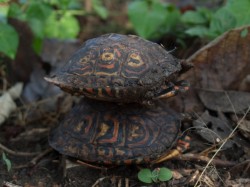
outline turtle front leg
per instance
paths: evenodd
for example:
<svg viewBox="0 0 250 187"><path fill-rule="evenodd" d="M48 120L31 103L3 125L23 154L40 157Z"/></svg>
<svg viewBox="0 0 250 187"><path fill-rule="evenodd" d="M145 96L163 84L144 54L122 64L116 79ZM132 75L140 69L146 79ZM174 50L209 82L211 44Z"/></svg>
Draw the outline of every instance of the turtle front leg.
<svg viewBox="0 0 250 187"><path fill-rule="evenodd" d="M185 92L189 89L190 83L184 80L181 81L180 81L175 84L171 83L171 82L164 86L160 92L156 95L155 99L164 99L175 96L176 95L181 92Z"/></svg>

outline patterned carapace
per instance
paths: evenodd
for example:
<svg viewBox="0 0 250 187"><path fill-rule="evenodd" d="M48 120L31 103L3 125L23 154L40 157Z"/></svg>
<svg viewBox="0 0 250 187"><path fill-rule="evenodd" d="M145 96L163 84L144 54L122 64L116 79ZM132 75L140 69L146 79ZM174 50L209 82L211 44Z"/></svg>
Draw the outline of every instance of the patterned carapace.
<svg viewBox="0 0 250 187"><path fill-rule="evenodd" d="M112 164L117 164L148 163L155 160L168 152L171 147L177 142L180 126L180 119L178 115L164 104L157 103L156 105L144 107L138 104L125 104L121 105L109 102L105 102L85 99L80 103L74 107L72 111L68 114L58 127L51 132L49 138L49 142L52 147L61 153L85 161L97 163Z"/></svg>
<svg viewBox="0 0 250 187"><path fill-rule="evenodd" d="M107 34L93 39L87 40L83 45L70 59L63 69L50 78L44 78L48 81L60 87L64 90L73 94L84 95L90 98L101 100L119 102L137 102L148 101L159 97L163 95L167 97L175 95L179 90L184 90L189 87L185 84L184 89L180 89L176 85L175 80L178 73L183 70L183 64L173 56L161 46L155 43L143 39L137 36L131 35L111 34ZM169 90L172 94L166 94Z"/></svg>

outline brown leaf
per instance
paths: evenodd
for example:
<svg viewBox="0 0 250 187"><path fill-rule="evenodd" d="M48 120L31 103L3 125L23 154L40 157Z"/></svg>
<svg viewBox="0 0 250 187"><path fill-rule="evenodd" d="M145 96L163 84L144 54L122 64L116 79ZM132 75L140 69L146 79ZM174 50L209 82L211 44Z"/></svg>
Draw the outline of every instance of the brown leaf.
<svg viewBox="0 0 250 187"><path fill-rule="evenodd" d="M238 113L242 112L250 106L250 93L246 92L234 91L220 91L204 90L200 90L198 93L200 98L202 102L206 107L207 108L211 110L223 112Z"/></svg>
<svg viewBox="0 0 250 187"><path fill-rule="evenodd" d="M232 129L231 130L231 125L229 122L222 114L218 117L211 116L207 111L203 113L201 117L193 122L193 126L196 127L196 133L206 140L211 143L217 143L226 138L231 133ZM225 144L224 148L228 148L232 146L232 142L230 140Z"/></svg>
<svg viewBox="0 0 250 187"><path fill-rule="evenodd" d="M56 70L57 69L64 65L65 63L74 52L79 49L80 45L80 42L75 40L69 41L70 40L65 41L61 41L54 39L46 39L45 41L44 39L41 55L42 60L48 62L53 68L54 66Z"/></svg>
<svg viewBox="0 0 250 187"><path fill-rule="evenodd" d="M202 88L219 89L236 89L239 87L239 83L249 74L250 70L250 65L249 61L250 57L250 26L232 30L224 34L208 44L202 48L189 58L188 57L187 62L192 63L196 66L188 74L193 77L192 82L194 86ZM241 33L244 29L248 29L248 35L242 38Z"/></svg>
<svg viewBox="0 0 250 187"><path fill-rule="evenodd" d="M246 139L250 139L250 121L245 119L246 120L243 120L239 127L240 130L243 135Z"/></svg>
<svg viewBox="0 0 250 187"><path fill-rule="evenodd" d="M189 63L194 63L194 68L189 71L181 76L180 79L187 80L191 83L191 87L189 92L180 103L179 97L175 99L178 105L184 106L184 111L189 112L197 109L201 110L202 106L197 96L196 88L223 90L237 90L241 89L248 90L245 85L247 84L242 85L243 80L249 80L245 78L249 75L250 69L250 65L249 61L250 57L250 26L231 30L222 35L199 50L185 61ZM241 33L244 29L248 29L248 33L246 37L242 37Z"/></svg>

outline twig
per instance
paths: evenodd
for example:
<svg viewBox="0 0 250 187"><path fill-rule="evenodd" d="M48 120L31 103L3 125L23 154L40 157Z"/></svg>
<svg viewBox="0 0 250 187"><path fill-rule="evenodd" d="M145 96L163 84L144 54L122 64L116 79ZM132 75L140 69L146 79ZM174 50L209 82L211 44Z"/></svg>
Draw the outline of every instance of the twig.
<svg viewBox="0 0 250 187"><path fill-rule="evenodd" d="M125 187L129 187L129 178L125 178Z"/></svg>
<svg viewBox="0 0 250 187"><path fill-rule="evenodd" d="M233 110L237 121L239 121L239 119L236 112L235 108L227 92L226 91L224 92L228 100L229 101L231 106Z"/></svg>
<svg viewBox="0 0 250 187"><path fill-rule="evenodd" d="M47 128L34 128L36 129L32 129L28 131L26 131L22 133L21 133L16 137L11 139L12 142L20 141L25 138L26 140L28 136L29 138L30 136L35 134L35 135L37 134L46 133L51 129Z"/></svg>
<svg viewBox="0 0 250 187"><path fill-rule="evenodd" d="M18 185L16 185L15 184L5 181L4 181L3 184L4 187L22 187Z"/></svg>
<svg viewBox="0 0 250 187"><path fill-rule="evenodd" d="M105 168L93 165L87 163L79 160L76 161L76 162L84 166L86 166L92 168L101 170L106 169L108 168Z"/></svg>
<svg viewBox="0 0 250 187"><path fill-rule="evenodd" d="M236 126L226 139L225 139L218 149L214 154L207 164L202 172L199 177L197 181L194 186L195 187L197 187L206 170L212 162L213 161L215 157L225 144L234 134L235 132L243 121L249 112L250 110L250 105L249 107L244 115L241 119L237 124Z"/></svg>
<svg viewBox="0 0 250 187"><path fill-rule="evenodd" d="M98 179L97 178L96 182L91 186L94 187L98 186L99 183L105 179L109 177L103 177Z"/></svg>
<svg viewBox="0 0 250 187"><path fill-rule="evenodd" d="M185 155L181 155L175 158L175 159L187 161L191 161L202 162L208 163L210 160L210 158L205 156L198 155L192 154L183 154ZM234 162L226 161L219 159L213 159L211 163L214 165L222 167L232 167L236 165L238 163Z"/></svg>
<svg viewBox="0 0 250 187"><path fill-rule="evenodd" d="M117 187L121 187L122 185L122 178L119 178Z"/></svg>
<svg viewBox="0 0 250 187"><path fill-rule="evenodd" d="M47 149L46 150L42 152L31 160L30 162L33 166L34 165L43 157L52 151L54 150L51 148L49 148Z"/></svg>
<svg viewBox="0 0 250 187"><path fill-rule="evenodd" d="M32 153L28 152L24 152L14 151L6 147L0 143L0 149L1 149L7 153L15 156L34 156L39 154L39 152L34 152Z"/></svg>

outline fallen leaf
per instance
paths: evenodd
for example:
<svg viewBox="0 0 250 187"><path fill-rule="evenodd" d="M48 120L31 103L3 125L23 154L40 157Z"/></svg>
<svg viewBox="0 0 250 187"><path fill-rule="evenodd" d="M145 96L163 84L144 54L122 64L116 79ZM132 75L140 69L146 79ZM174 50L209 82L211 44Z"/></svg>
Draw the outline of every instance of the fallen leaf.
<svg viewBox="0 0 250 187"><path fill-rule="evenodd" d="M71 40L61 41L54 39L46 39L43 43L43 45L41 55L42 60L49 63L53 68L57 69L64 65L69 58L80 46L80 42L76 40Z"/></svg>
<svg viewBox="0 0 250 187"><path fill-rule="evenodd" d="M31 82L27 83L22 94L22 97L25 102L30 103L38 100L57 95L58 94L62 93L62 91L58 88L50 84L49 84L44 80L45 72L42 68L36 68L31 74L30 81Z"/></svg>
<svg viewBox="0 0 250 187"><path fill-rule="evenodd" d="M249 61L250 57L250 26L245 26L245 27L234 29L227 32L202 48L186 60L189 63L194 63L194 68L190 70L186 73L180 76L180 80L188 80L191 85L189 93L182 98L182 102L178 97L174 99L176 99L177 105L184 106L184 111L187 112L193 111L197 108L201 109L201 104L197 96L197 89L231 90L239 90L242 88L241 84L249 75L250 69L250 65ZM245 37L241 37L241 32L247 28L248 33Z"/></svg>
<svg viewBox="0 0 250 187"><path fill-rule="evenodd" d="M227 137L231 133L232 129L231 130L231 125L227 119L221 115L220 117L216 117L212 116L206 110L200 117L200 118L194 121L193 120L193 125L196 129L196 133L209 142L214 144L219 142ZM228 140L226 144L225 143L224 148L230 148L232 145L233 144L231 140Z"/></svg>
<svg viewBox="0 0 250 187"><path fill-rule="evenodd" d="M0 126L3 123L16 108L17 107L14 101L14 99L18 98L21 94L22 89L23 85L22 83L18 83L15 85L6 92L0 97Z"/></svg>
<svg viewBox="0 0 250 187"><path fill-rule="evenodd" d="M192 63L196 66L192 69L189 74L193 74L193 78L192 83L197 87L208 89L230 89L235 90L239 87L239 83L249 74L250 70L249 60L250 58L250 34L247 35L245 38L241 37L241 31L248 28L248 32L250 33L250 26L231 30L227 32L210 43L202 48L189 58L188 57L187 62Z"/></svg>
<svg viewBox="0 0 250 187"><path fill-rule="evenodd" d="M245 119L243 120L242 121L242 122L239 127L240 131L245 138L249 140L250 138L250 121Z"/></svg>
<svg viewBox="0 0 250 187"><path fill-rule="evenodd" d="M224 184L225 186L236 187L249 187L250 185L250 179L248 178L237 178L239 179L227 180L226 180Z"/></svg>
<svg viewBox="0 0 250 187"><path fill-rule="evenodd" d="M234 91L221 91L203 90L199 90L198 93L199 97L206 108L215 111L225 112L236 113L240 113L247 109L250 105L250 93L246 92Z"/></svg>

